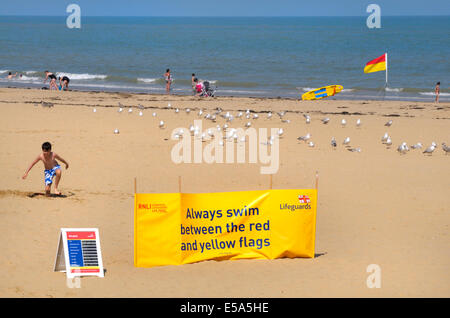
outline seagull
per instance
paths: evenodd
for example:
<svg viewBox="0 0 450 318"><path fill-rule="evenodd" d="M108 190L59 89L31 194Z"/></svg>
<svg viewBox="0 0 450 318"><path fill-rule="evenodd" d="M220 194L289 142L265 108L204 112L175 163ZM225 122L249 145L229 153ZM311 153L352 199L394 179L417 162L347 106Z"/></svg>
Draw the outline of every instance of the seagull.
<svg viewBox="0 0 450 318"><path fill-rule="evenodd" d="M388 133L386 132L382 138L381 140L383 143L386 142L389 137Z"/></svg>
<svg viewBox="0 0 450 318"><path fill-rule="evenodd" d="M359 119L357 119L356 124L357 127L360 127L361 123L361 120Z"/></svg>
<svg viewBox="0 0 450 318"><path fill-rule="evenodd" d="M306 141L310 139L311 138L311 134L309 133L307 133L307 135L296 138L300 141Z"/></svg>
<svg viewBox="0 0 450 318"><path fill-rule="evenodd" d="M314 147L315 146L314 142L310 141L308 144L309 147Z"/></svg>
<svg viewBox="0 0 450 318"><path fill-rule="evenodd" d="M401 153L402 154L407 153L405 152L409 151L409 149L406 143L407 142L403 142L402 144L398 146L397 151Z"/></svg>
<svg viewBox="0 0 450 318"><path fill-rule="evenodd" d="M436 143L434 142L432 142L431 146L426 149L423 153L432 154L433 152L436 148Z"/></svg>
<svg viewBox="0 0 450 318"><path fill-rule="evenodd" d="M95 107L93 110L94 113L97 111Z"/></svg>
<svg viewBox="0 0 450 318"><path fill-rule="evenodd" d="M390 119L387 123L386 122L384 126L390 127L392 125L393 121L391 120Z"/></svg>
<svg viewBox="0 0 450 318"><path fill-rule="evenodd" d="M290 123L290 120L288 119L286 120L280 120L284 123Z"/></svg>
<svg viewBox="0 0 450 318"><path fill-rule="evenodd" d="M114 132L114 134L119 134L119 130L117 129L115 129Z"/></svg>
<svg viewBox="0 0 450 318"><path fill-rule="evenodd" d="M177 107L175 110L175 113L178 113L179 111L179 109Z"/></svg>
<svg viewBox="0 0 450 318"><path fill-rule="evenodd" d="M270 111L267 116L267 119L270 119L272 117L272 113Z"/></svg>
<svg viewBox="0 0 450 318"><path fill-rule="evenodd" d="M344 119L342 119L341 124L344 128L346 124L346 120Z"/></svg>
<svg viewBox="0 0 450 318"><path fill-rule="evenodd" d="M156 111L155 113L154 111L152 114L153 117L156 117L157 115Z"/></svg>
<svg viewBox="0 0 450 318"><path fill-rule="evenodd" d="M343 142L344 145L346 145L350 143L350 137L346 137L344 141Z"/></svg>
<svg viewBox="0 0 450 318"><path fill-rule="evenodd" d="M253 119L258 119L259 117L259 115L255 113L253 116Z"/></svg>
<svg viewBox="0 0 450 318"><path fill-rule="evenodd" d="M418 149L422 148L422 144L419 142L417 143L416 144L411 146L412 149Z"/></svg>
<svg viewBox="0 0 450 318"><path fill-rule="evenodd" d="M336 142L335 137L332 137L331 144L333 148L336 148L337 147L337 143Z"/></svg>
<svg viewBox="0 0 450 318"><path fill-rule="evenodd" d="M118 111L120 114L123 110L122 106L121 108L120 106Z"/></svg>
<svg viewBox="0 0 450 318"><path fill-rule="evenodd" d="M331 119L327 117L323 119L322 120L323 124L328 124L328 123L330 120Z"/></svg>
<svg viewBox="0 0 450 318"><path fill-rule="evenodd" d="M361 150L358 146L358 148L353 148L347 149L348 151L355 152L361 152Z"/></svg>
<svg viewBox="0 0 450 318"><path fill-rule="evenodd" d="M223 130L225 130L229 127L228 124L224 124L223 126Z"/></svg>
<svg viewBox="0 0 450 318"><path fill-rule="evenodd" d="M131 107L130 107L128 111L128 113L132 113L132 111L133 111Z"/></svg>
<svg viewBox="0 0 450 318"><path fill-rule="evenodd" d="M171 103L168 103L168 106L166 107L171 108Z"/></svg>
<svg viewBox="0 0 450 318"><path fill-rule="evenodd" d="M284 132L283 128L280 128L277 133L278 133L278 137L279 135L281 138L281 136Z"/></svg>
<svg viewBox="0 0 450 318"><path fill-rule="evenodd" d="M165 124L164 121L161 120L159 124L159 127L162 128L163 128Z"/></svg>
<svg viewBox="0 0 450 318"><path fill-rule="evenodd" d="M207 134L208 132L208 135L212 137L213 135L214 137L214 131L212 129L208 129Z"/></svg>
<svg viewBox="0 0 450 318"><path fill-rule="evenodd" d="M239 118L241 118L243 114L241 111L240 111L236 117Z"/></svg>
<svg viewBox="0 0 450 318"><path fill-rule="evenodd" d="M251 124L252 123L248 122L245 124L245 128L246 126L247 128L251 126Z"/></svg>
<svg viewBox="0 0 450 318"><path fill-rule="evenodd" d="M445 142L442 143L442 148L446 154L450 152L450 147L447 146Z"/></svg>
<svg viewBox="0 0 450 318"><path fill-rule="evenodd" d="M216 115L212 115L210 119L214 122L216 121Z"/></svg>
<svg viewBox="0 0 450 318"><path fill-rule="evenodd" d="M303 115L305 118L306 119L306 123L309 124L311 120L311 119L310 115L306 114L303 114Z"/></svg>
<svg viewBox="0 0 450 318"><path fill-rule="evenodd" d="M250 114L246 114L246 119L250 119Z"/></svg>
<svg viewBox="0 0 450 318"><path fill-rule="evenodd" d="M388 137L388 139L386 141L386 145L391 146L392 145L392 141L390 137Z"/></svg>
<svg viewBox="0 0 450 318"><path fill-rule="evenodd" d="M228 122L230 122L234 119L233 115L230 115L227 119Z"/></svg>
<svg viewBox="0 0 450 318"><path fill-rule="evenodd" d="M195 129L193 125L192 124L189 126L189 130L192 134L195 130Z"/></svg>
<svg viewBox="0 0 450 318"><path fill-rule="evenodd" d="M139 104L138 107L140 109L144 109L144 106L143 106Z"/></svg>
<svg viewBox="0 0 450 318"><path fill-rule="evenodd" d="M186 111L187 114L189 114L191 110L189 109L191 108L187 108Z"/></svg>
<svg viewBox="0 0 450 318"><path fill-rule="evenodd" d="M281 119L286 113L286 111L282 111L277 113Z"/></svg>
<svg viewBox="0 0 450 318"><path fill-rule="evenodd" d="M143 112L141 110L139 113L139 116L143 116Z"/></svg>
<svg viewBox="0 0 450 318"><path fill-rule="evenodd" d="M198 113L199 118L201 115L202 117L203 112L204 111L200 109Z"/></svg>

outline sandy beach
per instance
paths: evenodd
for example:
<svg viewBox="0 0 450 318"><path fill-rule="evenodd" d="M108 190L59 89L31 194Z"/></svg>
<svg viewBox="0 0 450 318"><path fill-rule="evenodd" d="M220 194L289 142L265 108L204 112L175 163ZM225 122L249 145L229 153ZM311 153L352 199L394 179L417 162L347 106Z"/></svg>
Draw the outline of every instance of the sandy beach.
<svg viewBox="0 0 450 318"><path fill-rule="evenodd" d="M67 92L30 89L0 88L1 179L0 184L0 235L3 250L0 257L0 296L5 297L450 297L449 221L450 157L442 149L442 142L450 143L450 104L401 101L345 101L339 100L301 101L289 99L240 98L234 97L201 98L185 96L92 92ZM134 177L137 177L137 191L144 193L178 192L178 175L182 178L182 192L193 193L268 189L270 176L259 173L261 164L174 164L170 157L171 149L178 142L170 138L171 131L178 127L188 128L197 117L198 109L211 112L219 107L234 114L248 109L259 114L258 120L235 119L230 126L238 128L251 121L252 127L283 128L285 132L280 141L280 166L273 178L273 189L314 188L315 172L319 171L319 194L316 231L316 257L312 259L282 259L274 260L208 261L188 265L136 269L133 264L133 205ZM105 272L105 278L81 278L81 288L67 288L65 273L53 272L59 232L62 227L99 227ZM38 163L23 181L22 176L29 164L41 151L41 144L46 141L52 142L53 150L69 162L69 170L63 169L60 189L67 197L58 198L28 195L44 191L42 163ZM375 263L381 267L382 288L368 288L366 267ZM395 150L403 141L411 145L421 141L424 147L401 155ZM203 129L225 124L225 119L218 116L217 123L203 119ZM315 147L310 147L296 138L311 132ZM341 143L347 137L351 137L351 147L361 147L361 153L348 151ZM392 137L393 145L389 148L380 141L386 131ZM434 140L439 145L431 156L422 153ZM335 150L329 145L333 135L339 144ZM280 111L287 111L284 124L276 113ZM311 114L311 123L306 125L304 115ZM165 120L166 129L157 127L160 120ZM331 119L326 126L321 121L325 116ZM122 113L118 112L119 101L125 107ZM394 120L391 128L383 125L389 120ZM274 115L270 120L265 117L270 110ZM341 125L341 119L348 120L345 129ZM143 106L143 115L139 117L139 104ZM358 117L362 123L359 129L355 124ZM186 108L193 110L187 115Z"/></svg>

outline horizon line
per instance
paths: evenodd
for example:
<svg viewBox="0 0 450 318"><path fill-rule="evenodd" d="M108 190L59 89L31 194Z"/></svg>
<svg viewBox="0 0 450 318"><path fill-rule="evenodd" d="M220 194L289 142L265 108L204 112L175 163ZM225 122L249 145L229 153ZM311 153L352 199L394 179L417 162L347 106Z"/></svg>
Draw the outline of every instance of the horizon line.
<svg viewBox="0 0 450 318"><path fill-rule="evenodd" d="M244 15L233 16L221 15L217 16L211 15L175 15L171 16L157 15L83 15L81 16L88 17L118 17L116 18L125 17L137 17L144 18L142 17L163 18L196 18L200 17L209 18L280 18L313 17L367 17L367 15L281 15L277 16L265 15L258 15L250 16ZM399 15L395 15L383 14L383 17L450 17L450 14L429 14ZM23 15L17 14L0 14L0 17L67 17L67 15L37 15L27 14Z"/></svg>

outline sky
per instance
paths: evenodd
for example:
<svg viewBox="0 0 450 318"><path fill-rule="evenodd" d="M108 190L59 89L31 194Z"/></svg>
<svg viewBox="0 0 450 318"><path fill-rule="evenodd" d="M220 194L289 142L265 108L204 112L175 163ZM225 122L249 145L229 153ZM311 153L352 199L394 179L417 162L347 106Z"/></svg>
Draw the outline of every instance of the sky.
<svg viewBox="0 0 450 318"><path fill-rule="evenodd" d="M11 1L1 0L0 16L5 15L67 16L66 9L68 5L73 3L80 5L82 16L232 16L361 16L368 16L366 9L369 4L378 4L381 8L381 14L386 16L407 15L450 15L450 0L371 0L367 1L363 0L254 0L126 0L15 0Z"/></svg>

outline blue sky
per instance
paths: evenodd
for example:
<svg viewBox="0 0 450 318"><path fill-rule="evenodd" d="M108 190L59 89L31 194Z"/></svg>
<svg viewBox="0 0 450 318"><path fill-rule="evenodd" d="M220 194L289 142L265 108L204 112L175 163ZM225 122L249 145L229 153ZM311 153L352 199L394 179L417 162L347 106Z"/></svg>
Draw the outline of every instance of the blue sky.
<svg viewBox="0 0 450 318"><path fill-rule="evenodd" d="M371 0L367 1L361 0L316 0L312 1L296 0L171 0L49 0L15 0L11 1L1 0L0 15L37 15L66 16L66 6L72 3L80 5L83 16L367 16L366 9L369 4L374 3L380 5L382 15L450 15L450 0Z"/></svg>

